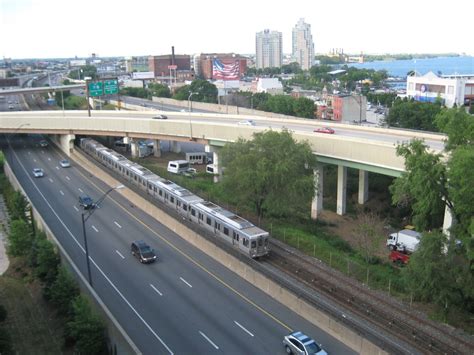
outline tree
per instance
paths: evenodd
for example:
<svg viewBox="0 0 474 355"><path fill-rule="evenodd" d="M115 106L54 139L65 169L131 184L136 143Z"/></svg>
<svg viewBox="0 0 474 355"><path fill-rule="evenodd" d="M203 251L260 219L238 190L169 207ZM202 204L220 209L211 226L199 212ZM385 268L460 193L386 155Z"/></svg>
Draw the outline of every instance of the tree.
<svg viewBox="0 0 474 355"><path fill-rule="evenodd" d="M26 199L22 193L16 190L12 197L10 204L10 218L13 220L20 219L25 221L26 222L27 220L26 213L29 207L28 201Z"/></svg>
<svg viewBox="0 0 474 355"><path fill-rule="evenodd" d="M389 112L386 122L389 126L437 132L439 130L437 125L435 123L435 116L441 112L441 105L438 103L429 103L403 99L404 100L395 100Z"/></svg>
<svg viewBox="0 0 474 355"><path fill-rule="evenodd" d="M260 219L266 214L278 216L294 216L300 214L307 214L312 199L314 195L314 184L313 169L317 163L311 148L307 142L296 142L289 131L284 130L283 132L268 131L254 134L252 140L248 141L241 139L234 143L227 144L222 150L221 154L226 171L223 181L224 187L234 199L237 205L254 209Z"/></svg>
<svg viewBox="0 0 474 355"><path fill-rule="evenodd" d="M217 94L218 94L216 86L206 80L199 79L195 79L190 85L186 85L178 89L173 96L173 99L182 100L188 100L190 93L194 93L191 98L192 101L213 103L217 103Z"/></svg>
<svg viewBox="0 0 474 355"><path fill-rule="evenodd" d="M107 354L107 345L105 331L105 327L99 317L93 313L86 299L81 296L77 296L72 303L73 311L73 319L67 323L66 334L75 340L75 351L80 354Z"/></svg>
<svg viewBox="0 0 474 355"><path fill-rule="evenodd" d="M31 233L31 229L27 223L23 220L13 220L11 224L10 233L8 240L8 250L10 255L15 256L25 256L29 254L32 246L33 240Z"/></svg>
<svg viewBox="0 0 474 355"><path fill-rule="evenodd" d="M148 87L149 92L150 90L151 96L157 97L161 97L170 98L171 96L171 92L168 86L161 84L156 83L154 84L149 84Z"/></svg>
<svg viewBox="0 0 474 355"><path fill-rule="evenodd" d="M46 297L50 299L52 303L57 307L60 313L67 315L72 313L72 301L78 296L80 292L77 284L68 271L63 267L59 267L57 270L57 276L55 280L50 288L46 290Z"/></svg>
<svg viewBox="0 0 474 355"><path fill-rule="evenodd" d="M56 252L53 244L47 239L43 232L35 238L34 246L35 256L34 258L31 258L35 260L35 275L48 286L49 286L53 283L57 276L57 271L60 260L59 256Z"/></svg>
<svg viewBox="0 0 474 355"><path fill-rule="evenodd" d="M377 214L370 212L359 211L357 218L360 222L353 231L354 237L357 242L359 249L367 263L371 262L372 259L382 242L386 238L383 227L384 223Z"/></svg>
<svg viewBox="0 0 474 355"><path fill-rule="evenodd" d="M314 101L308 98L304 97L302 97L294 99L293 106L293 111L295 116L299 117L310 118L314 118L315 108L315 106Z"/></svg>

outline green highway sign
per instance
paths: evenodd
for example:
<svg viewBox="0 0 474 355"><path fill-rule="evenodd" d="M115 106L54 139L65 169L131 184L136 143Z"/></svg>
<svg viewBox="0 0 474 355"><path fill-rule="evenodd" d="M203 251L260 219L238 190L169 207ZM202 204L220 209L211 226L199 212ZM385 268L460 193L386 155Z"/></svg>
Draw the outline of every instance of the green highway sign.
<svg viewBox="0 0 474 355"><path fill-rule="evenodd" d="M94 97L103 95L103 83L101 82L90 82L89 85L89 96Z"/></svg>
<svg viewBox="0 0 474 355"><path fill-rule="evenodd" d="M105 80L104 83L104 90L105 94L117 94L118 92L118 80L114 79L112 80Z"/></svg>

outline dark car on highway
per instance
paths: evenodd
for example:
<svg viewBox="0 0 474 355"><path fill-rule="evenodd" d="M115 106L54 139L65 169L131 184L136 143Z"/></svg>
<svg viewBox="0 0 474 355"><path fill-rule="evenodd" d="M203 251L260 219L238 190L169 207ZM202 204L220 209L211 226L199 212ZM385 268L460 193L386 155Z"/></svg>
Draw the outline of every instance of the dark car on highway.
<svg viewBox="0 0 474 355"><path fill-rule="evenodd" d="M83 195L79 196L79 205L85 209L86 211L95 207L95 205L91 197L90 197L86 195Z"/></svg>
<svg viewBox="0 0 474 355"><path fill-rule="evenodd" d="M136 257L141 263L151 263L155 261L157 257L154 251L147 243L142 240L138 240L140 241L136 241L132 242L131 247L131 251L132 255Z"/></svg>

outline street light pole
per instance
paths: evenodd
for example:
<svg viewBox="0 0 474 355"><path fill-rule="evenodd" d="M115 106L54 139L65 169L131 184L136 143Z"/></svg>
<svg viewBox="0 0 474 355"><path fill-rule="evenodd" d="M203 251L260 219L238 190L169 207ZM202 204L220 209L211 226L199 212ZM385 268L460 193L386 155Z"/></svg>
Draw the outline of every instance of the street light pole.
<svg viewBox="0 0 474 355"><path fill-rule="evenodd" d="M110 192L117 189L121 189L125 187L124 185L118 185L118 186L111 188L103 194L91 208L88 212L81 213L82 226L84 243L85 250L86 256L86 261L88 277L89 286L94 287L92 282L90 265L87 238L85 223L92 215L96 209L102 202Z"/></svg>
<svg viewBox="0 0 474 355"><path fill-rule="evenodd" d="M189 116L190 132L190 140L192 140L193 139L192 134L192 126L191 117L190 113L192 112L192 104L191 97L196 94L198 94L195 92L190 92L189 96L188 97L188 112Z"/></svg>

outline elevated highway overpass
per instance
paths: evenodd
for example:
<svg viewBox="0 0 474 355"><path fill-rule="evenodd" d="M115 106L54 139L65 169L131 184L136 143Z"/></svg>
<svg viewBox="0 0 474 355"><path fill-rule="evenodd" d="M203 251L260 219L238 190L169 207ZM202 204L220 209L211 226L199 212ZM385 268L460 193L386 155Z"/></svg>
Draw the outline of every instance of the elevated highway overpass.
<svg viewBox="0 0 474 355"><path fill-rule="evenodd" d="M312 215L315 219L322 208L323 164L334 164L338 166L338 181L337 214L345 214L347 168L359 169L359 203L364 204L368 197L368 171L391 176L399 176L404 170L404 159L396 155L396 147L403 142L407 142L414 138L424 139L433 151L439 152L443 151L445 135L433 134L423 132L338 124L332 125L336 134L327 134L315 133L314 129L328 124L327 123L304 119L287 119L266 117L201 113L166 112L168 119L151 119L157 113L149 112L121 111L93 111L92 117L88 117L87 111L41 111L39 112L12 112L0 113L0 133L39 133L52 135L68 155L73 147L73 141L76 135L100 136L116 136L127 137L136 143L136 139L170 140L175 142L191 140L206 145L206 150L214 152L214 162L218 170L218 149L226 143L236 141L239 137L250 139L253 133L270 129L275 130L290 129L297 141L308 141L320 163L315 172L316 195L312 207ZM238 124L244 119L251 119L256 123L252 126ZM161 153L156 149L156 156Z"/></svg>

